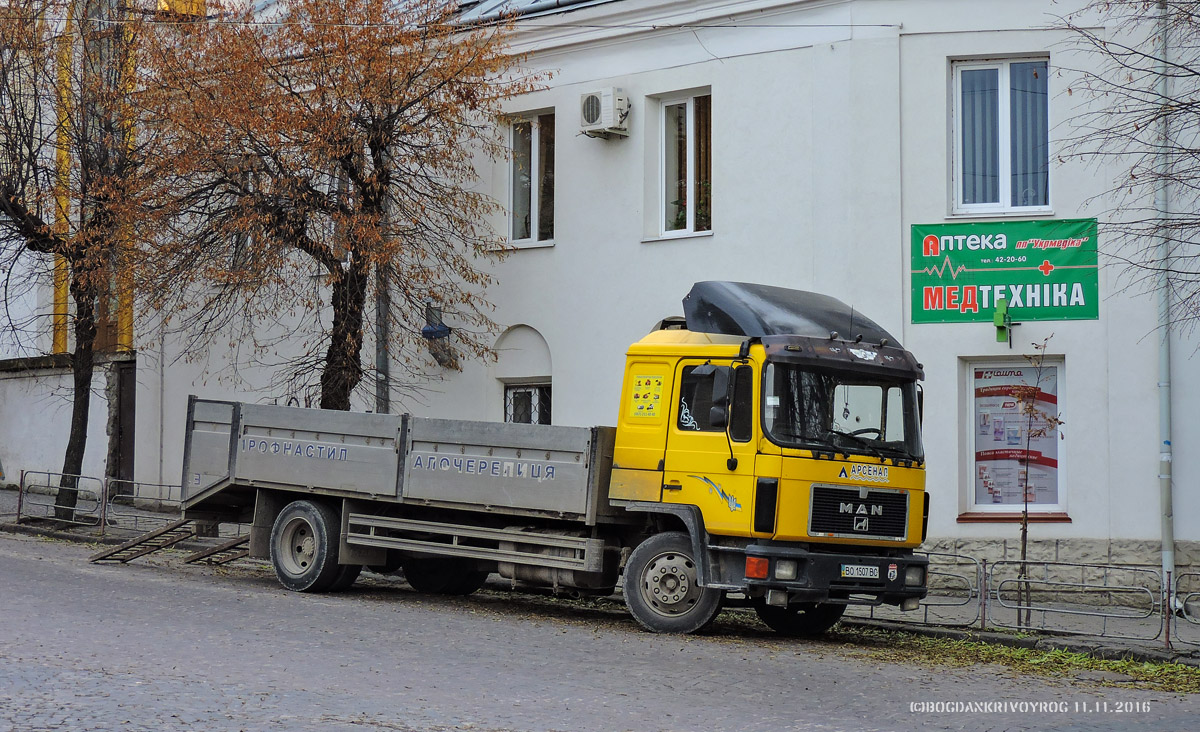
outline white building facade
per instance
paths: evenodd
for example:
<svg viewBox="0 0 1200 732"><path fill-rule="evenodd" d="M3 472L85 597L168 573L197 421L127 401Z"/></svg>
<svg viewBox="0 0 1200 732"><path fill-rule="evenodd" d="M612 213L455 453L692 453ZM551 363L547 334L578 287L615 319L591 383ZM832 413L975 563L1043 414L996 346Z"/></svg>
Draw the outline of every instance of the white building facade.
<svg viewBox="0 0 1200 732"><path fill-rule="evenodd" d="M454 418L584 425L616 423L625 349L666 316L682 314L681 300L696 280L735 280L817 291L844 300L894 334L925 365L924 422L931 547L989 558L1015 558L1020 510L1028 497L1035 558L1160 565L1159 319L1154 294L1124 289L1119 267L1087 251L1105 251L1105 223L1113 214L1099 198L1117 170L1059 161L1062 142L1082 100L1066 92L1072 69L1095 61L1076 55L1054 17L1070 9L1049 0L744 0L529 2L514 45L529 67L554 73L546 88L509 104L513 161L483 164L481 185L508 210L493 224L511 235L515 251L493 269L497 361L433 375L419 398L395 391L392 410ZM214 376L229 356L213 353L208 364L176 364L168 341L138 332L135 474L144 483L178 482L187 395L285 403L288 395L271 391L265 370L243 369L237 383ZM1170 334L1176 564L1195 572L1200 558L1200 423L1189 416L1200 404L1196 338ZM1043 459L1023 482L1005 450L1028 447L1005 388L1038 381L1041 409L1065 421L1036 444ZM1005 295L1014 321L1012 344L998 342L992 320L998 296ZM3 466L37 468L5 439L0 446ZM27 401L8 390L0 430L13 434L12 408ZM481 2L467 13L485 17L499 3ZM937 251L921 246L932 235Z"/></svg>
<svg viewBox="0 0 1200 732"><path fill-rule="evenodd" d="M509 205L508 227L518 248L497 270L496 321L513 329L502 338L496 367L474 366L438 385L423 410L463 418L505 418L505 389L532 383L550 385L554 424L613 423L625 348L664 316L681 313L680 300L695 280L726 279L813 290L850 302L898 337L925 365L925 446L931 499L930 546L980 557L1015 558L1020 512L1029 492L1033 556L1066 561L1159 564L1162 510L1159 497L1159 334L1154 294L1125 289L1120 266L1102 257L1058 260L1074 239L1105 249L1105 224L1114 213L1098 198L1118 170L1059 160L1082 99L1067 92L1072 72L1095 62L1072 49L1072 35L1056 27L1064 4L1042 1L850 0L844 2L687 2L686 4L629 0L576 5L572 12L529 17L515 50L529 52L529 66L554 72L546 90L513 102L515 162L491 169L488 191ZM1199 404L1197 341L1173 332L1174 525L1180 566L1195 566L1200 541L1200 466L1188 448L1200 440L1200 427L1186 416ZM1001 283L1014 320L1012 344L998 342L992 323L997 285L974 293L974 322L933 322L923 310L925 289L935 280L945 298L959 281L950 270L970 265L945 251L921 264L918 240L931 232L1004 268L1036 270L1044 261L1080 269L1062 279L1038 272L983 275L981 282ZM993 387L1042 379L1040 408L1065 422L1046 438L1033 438L1042 457L1025 486L1004 451L1024 438L1009 399ZM587 124L583 98L595 92L629 101L624 134L581 135ZM981 252L1004 233L1007 248ZM964 304L965 287L942 307ZM529 346L510 350L506 339L517 337ZM681 213L679 200L697 201Z"/></svg>

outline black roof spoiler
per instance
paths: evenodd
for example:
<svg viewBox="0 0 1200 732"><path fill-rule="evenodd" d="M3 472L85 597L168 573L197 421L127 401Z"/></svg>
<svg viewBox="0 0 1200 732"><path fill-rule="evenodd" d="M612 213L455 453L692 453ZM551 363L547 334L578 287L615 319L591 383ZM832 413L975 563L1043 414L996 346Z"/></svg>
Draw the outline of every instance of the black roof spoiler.
<svg viewBox="0 0 1200 732"><path fill-rule="evenodd" d="M836 298L818 293L757 284L721 281L696 282L683 301L687 329L691 331L751 337L787 335L854 341L860 339L868 343L900 346L897 340L876 323Z"/></svg>

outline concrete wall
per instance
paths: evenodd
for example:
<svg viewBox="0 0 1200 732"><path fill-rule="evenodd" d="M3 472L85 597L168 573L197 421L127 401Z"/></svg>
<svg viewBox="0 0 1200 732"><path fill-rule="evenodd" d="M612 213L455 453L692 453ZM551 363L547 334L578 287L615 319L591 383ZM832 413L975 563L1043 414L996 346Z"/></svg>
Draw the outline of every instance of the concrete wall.
<svg viewBox="0 0 1200 732"><path fill-rule="evenodd" d="M72 377L70 368L32 371L0 371L0 463L3 467L6 483L18 483L22 470L41 471L56 473L62 470L72 411ZM108 442L107 433L107 401L104 396L107 374L105 368L97 368L93 381L89 426L82 475L103 479Z"/></svg>

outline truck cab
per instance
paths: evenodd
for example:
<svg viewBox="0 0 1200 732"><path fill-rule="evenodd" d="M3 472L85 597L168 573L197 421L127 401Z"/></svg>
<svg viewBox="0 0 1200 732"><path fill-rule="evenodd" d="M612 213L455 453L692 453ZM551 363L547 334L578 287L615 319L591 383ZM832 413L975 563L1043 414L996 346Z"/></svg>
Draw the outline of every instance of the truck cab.
<svg viewBox="0 0 1200 732"><path fill-rule="evenodd" d="M920 429L920 364L879 326L837 300L818 294L745 283L698 282L684 301L686 318L670 318L628 350L616 435L609 499L627 509L677 518L685 528L697 569L684 594L678 591L672 567L661 558L647 570L635 552L625 567L626 599L637 618L653 630L689 630L694 622L706 622L703 593L739 593L751 602L767 624L781 632L804 635L822 632L838 620L847 604L890 604L913 610L926 593L927 560L912 553L924 538L928 510Z"/></svg>

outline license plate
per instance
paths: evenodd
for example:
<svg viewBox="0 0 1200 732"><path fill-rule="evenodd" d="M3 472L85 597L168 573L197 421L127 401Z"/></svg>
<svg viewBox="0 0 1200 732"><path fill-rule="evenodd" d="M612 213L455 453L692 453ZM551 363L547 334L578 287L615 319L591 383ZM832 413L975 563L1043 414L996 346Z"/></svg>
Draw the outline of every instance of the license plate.
<svg viewBox="0 0 1200 732"><path fill-rule="evenodd" d="M841 567L841 577L845 578L868 579L879 579L880 575L880 571L878 566L870 565L857 565L843 564Z"/></svg>

